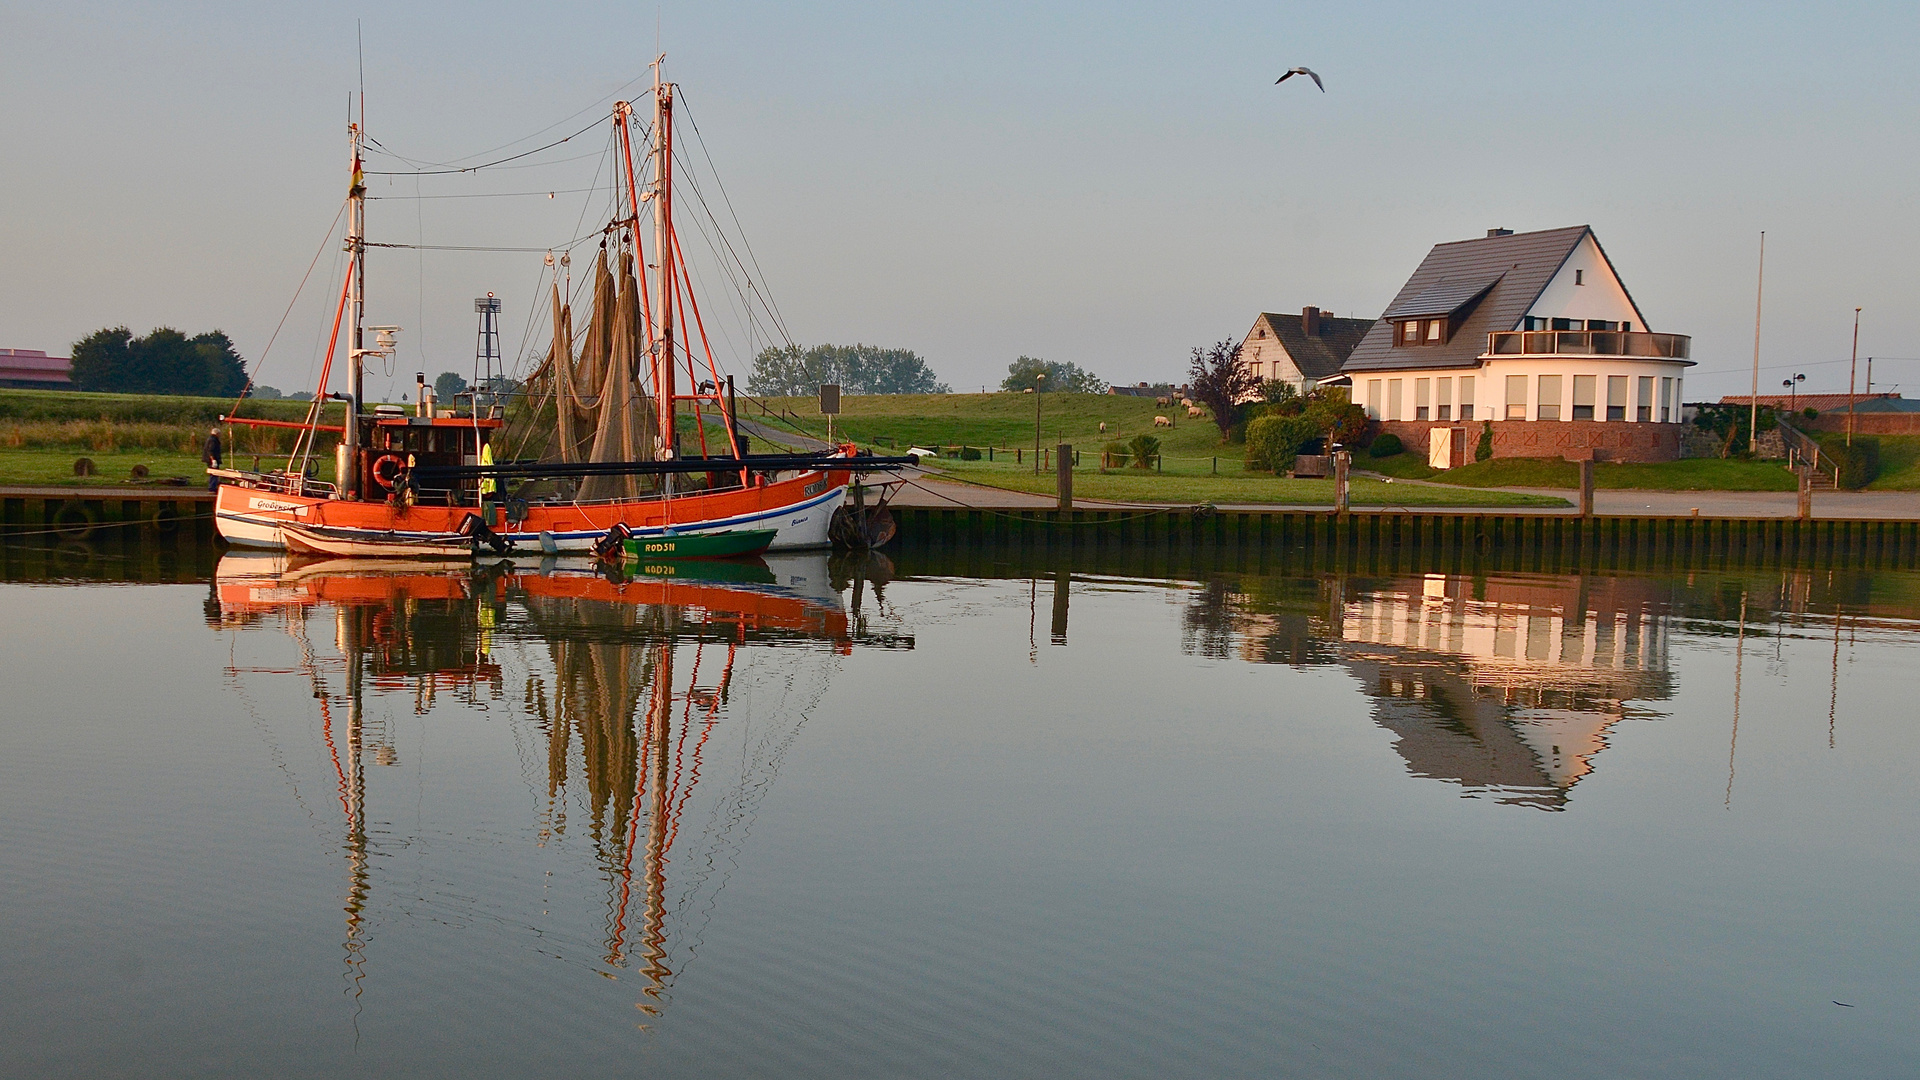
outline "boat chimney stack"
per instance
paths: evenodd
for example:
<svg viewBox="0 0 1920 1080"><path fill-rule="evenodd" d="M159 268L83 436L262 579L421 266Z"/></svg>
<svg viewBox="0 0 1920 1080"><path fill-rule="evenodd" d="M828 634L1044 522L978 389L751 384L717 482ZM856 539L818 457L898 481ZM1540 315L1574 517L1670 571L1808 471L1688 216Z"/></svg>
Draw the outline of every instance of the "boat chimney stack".
<svg viewBox="0 0 1920 1080"><path fill-rule="evenodd" d="M424 372L416 372L417 387L416 402L416 416L430 416L427 398L428 390Z"/></svg>

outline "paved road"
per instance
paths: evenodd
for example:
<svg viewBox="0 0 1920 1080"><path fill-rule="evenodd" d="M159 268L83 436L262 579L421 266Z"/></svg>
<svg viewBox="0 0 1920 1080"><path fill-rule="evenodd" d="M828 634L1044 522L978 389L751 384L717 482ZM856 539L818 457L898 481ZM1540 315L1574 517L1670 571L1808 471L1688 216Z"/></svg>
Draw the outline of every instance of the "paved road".
<svg viewBox="0 0 1920 1080"><path fill-rule="evenodd" d="M1595 494L1595 512L1600 515L1685 517L1694 515L1733 518L1794 517L1798 499L1793 492L1664 492L1602 489ZM891 501L901 507L954 508L958 507L1052 509L1056 502L1053 497L996 489L939 479L915 470L901 474L910 480ZM1920 520L1920 492L1818 492L1814 499L1815 518ZM1218 505L1220 510L1327 512L1328 506L1238 503ZM1360 512L1384 509L1418 513L1474 513L1482 507L1359 507ZM1513 514L1565 515L1571 512L1567 507L1488 507L1486 511ZM1165 505L1078 499L1075 506L1082 509L1154 508ZM1500 489L1577 501L1577 493L1559 489L1513 489Z"/></svg>

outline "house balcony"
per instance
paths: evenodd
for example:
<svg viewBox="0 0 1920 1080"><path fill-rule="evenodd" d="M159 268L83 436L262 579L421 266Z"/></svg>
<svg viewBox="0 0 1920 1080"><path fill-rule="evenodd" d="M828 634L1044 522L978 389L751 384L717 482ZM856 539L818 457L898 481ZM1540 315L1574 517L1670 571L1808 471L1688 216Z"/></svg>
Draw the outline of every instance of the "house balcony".
<svg viewBox="0 0 1920 1080"><path fill-rule="evenodd" d="M1517 331L1489 333L1488 354L1500 356L1613 356L1654 359L1689 359L1690 337L1686 335L1642 332L1596 331Z"/></svg>

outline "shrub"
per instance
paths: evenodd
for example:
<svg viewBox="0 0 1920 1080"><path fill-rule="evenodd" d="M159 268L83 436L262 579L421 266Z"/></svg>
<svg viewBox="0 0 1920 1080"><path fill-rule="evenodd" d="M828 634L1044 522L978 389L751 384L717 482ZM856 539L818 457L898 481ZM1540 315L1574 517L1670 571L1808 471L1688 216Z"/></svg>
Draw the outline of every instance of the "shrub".
<svg viewBox="0 0 1920 1080"><path fill-rule="evenodd" d="M1306 416L1283 417L1279 416L1265 416L1254 421L1247 427L1247 446L1246 469L1279 473L1291 468L1302 445L1320 435Z"/></svg>
<svg viewBox="0 0 1920 1080"><path fill-rule="evenodd" d="M1494 456L1493 440L1493 434L1490 420L1483 421L1483 429L1475 448L1474 457L1475 462L1487 461Z"/></svg>
<svg viewBox="0 0 1920 1080"><path fill-rule="evenodd" d="M1136 436L1127 443L1127 448L1133 460L1133 467L1142 469L1151 468L1160 450L1160 440L1154 436L1145 433Z"/></svg>
<svg viewBox="0 0 1920 1080"><path fill-rule="evenodd" d="M1375 438L1371 443L1368 451L1370 456L1374 458L1382 458L1391 456L1404 452L1404 446L1402 440L1397 436L1391 433L1383 433Z"/></svg>
<svg viewBox="0 0 1920 1080"><path fill-rule="evenodd" d="M1131 458L1131 452L1127 443L1120 441L1108 442L1104 448L1108 467L1117 468L1123 468L1127 466Z"/></svg>
<svg viewBox="0 0 1920 1080"><path fill-rule="evenodd" d="M1874 479L1879 469L1879 445L1877 439L1856 437L1851 447L1842 442L1836 442L1830 446L1823 445L1820 450L1838 466L1837 486L1849 490L1859 490Z"/></svg>
<svg viewBox="0 0 1920 1080"><path fill-rule="evenodd" d="M1812 407L1806 407L1802 412L1805 419L1812 420L1817 418L1819 414L1818 410Z"/></svg>
<svg viewBox="0 0 1920 1080"><path fill-rule="evenodd" d="M964 461L976 461L982 459L982 451L977 448L969 446L961 446L959 454L960 459Z"/></svg>
<svg viewBox="0 0 1920 1080"><path fill-rule="evenodd" d="M1278 404L1299 399L1299 390L1293 383L1284 380L1270 379L1261 382L1260 391L1262 399L1269 404Z"/></svg>

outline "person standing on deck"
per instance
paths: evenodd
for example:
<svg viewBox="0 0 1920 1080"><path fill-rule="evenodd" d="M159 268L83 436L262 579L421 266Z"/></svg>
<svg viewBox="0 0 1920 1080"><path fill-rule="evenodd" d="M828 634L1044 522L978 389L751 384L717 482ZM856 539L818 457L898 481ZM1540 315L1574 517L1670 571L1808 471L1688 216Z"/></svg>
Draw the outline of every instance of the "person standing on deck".
<svg viewBox="0 0 1920 1080"><path fill-rule="evenodd" d="M211 471L220 467L222 460L222 445L219 435L219 429L216 427L211 429L203 447L202 459L209 471L208 480L208 489L211 493L216 490L219 484L219 480Z"/></svg>
<svg viewBox="0 0 1920 1080"><path fill-rule="evenodd" d="M483 518L489 519L487 523L491 525L491 510L497 491L496 480L490 475L480 477L479 490ZM493 466L494 460L491 451L491 444L483 444L479 459L480 466Z"/></svg>

